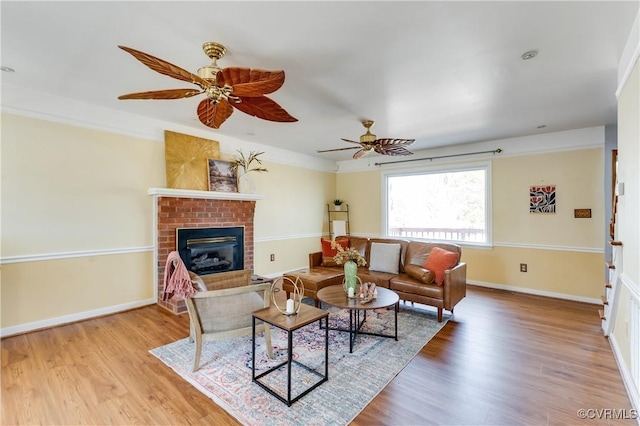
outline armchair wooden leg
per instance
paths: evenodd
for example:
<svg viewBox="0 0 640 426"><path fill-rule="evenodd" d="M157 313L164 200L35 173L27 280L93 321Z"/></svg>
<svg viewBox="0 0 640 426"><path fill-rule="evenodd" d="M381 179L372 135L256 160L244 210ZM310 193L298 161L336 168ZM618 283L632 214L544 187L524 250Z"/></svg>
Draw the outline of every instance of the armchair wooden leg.
<svg viewBox="0 0 640 426"><path fill-rule="evenodd" d="M269 325L265 323L264 326L264 333L267 350L269 359L273 359L273 348L271 338L270 330L270 326Z"/></svg>
<svg viewBox="0 0 640 426"><path fill-rule="evenodd" d="M437 318L438 322L442 322L443 314L443 308L437 308Z"/></svg>
<svg viewBox="0 0 640 426"><path fill-rule="evenodd" d="M193 372L196 372L199 368L201 354L202 346L202 337L201 335L197 333L195 339L195 357L194 361Z"/></svg>

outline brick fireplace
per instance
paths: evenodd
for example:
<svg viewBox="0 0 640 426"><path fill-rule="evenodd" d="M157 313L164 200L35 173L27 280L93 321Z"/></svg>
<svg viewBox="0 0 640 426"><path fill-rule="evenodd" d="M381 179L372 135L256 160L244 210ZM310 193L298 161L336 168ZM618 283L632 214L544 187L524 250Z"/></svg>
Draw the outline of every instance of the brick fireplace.
<svg viewBox="0 0 640 426"><path fill-rule="evenodd" d="M249 269L253 271L254 247L254 217L256 200L264 197L252 194L228 193L158 188L152 188L147 192L154 197L155 223L155 243L157 303L164 308L176 314L186 313L186 306L183 300L177 301L173 299L166 301L162 300L164 285L164 273L167 256L172 251L177 250L176 243L177 228L205 228L242 227L244 231L244 269Z"/></svg>

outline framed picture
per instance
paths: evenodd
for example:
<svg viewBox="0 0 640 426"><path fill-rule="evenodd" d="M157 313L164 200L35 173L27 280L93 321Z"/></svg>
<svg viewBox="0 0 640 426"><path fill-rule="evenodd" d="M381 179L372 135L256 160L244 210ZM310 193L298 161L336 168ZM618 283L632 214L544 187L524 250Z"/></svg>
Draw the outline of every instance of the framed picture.
<svg viewBox="0 0 640 426"><path fill-rule="evenodd" d="M211 191L226 192L238 192L236 172L231 167L231 162L229 162L213 159L208 159L209 189Z"/></svg>
<svg viewBox="0 0 640 426"><path fill-rule="evenodd" d="M556 213L556 185L547 185L545 186L530 186L530 213Z"/></svg>

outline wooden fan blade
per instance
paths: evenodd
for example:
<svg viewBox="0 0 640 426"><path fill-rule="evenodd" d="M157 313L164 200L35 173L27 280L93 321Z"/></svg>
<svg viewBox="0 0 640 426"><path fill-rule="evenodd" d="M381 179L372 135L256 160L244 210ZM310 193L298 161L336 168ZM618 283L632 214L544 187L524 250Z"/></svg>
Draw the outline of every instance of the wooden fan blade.
<svg viewBox="0 0 640 426"><path fill-rule="evenodd" d="M340 139L346 142L354 143L359 145L362 143L355 141L342 138Z"/></svg>
<svg viewBox="0 0 640 426"><path fill-rule="evenodd" d="M277 91L283 84L285 79L285 75L284 71L267 71L267 70L234 67L221 70L218 74L216 80L219 86L229 85L233 87L232 95L240 97L258 97Z"/></svg>
<svg viewBox="0 0 640 426"><path fill-rule="evenodd" d="M414 143L415 139L403 139L387 138L383 138L381 139L377 139L374 143L381 146L408 146Z"/></svg>
<svg viewBox="0 0 640 426"><path fill-rule="evenodd" d="M168 62L148 54L125 46L119 45L118 47L129 53L149 68L157 72L167 76L199 85L200 87L204 89L211 86L211 84L197 75L194 74Z"/></svg>
<svg viewBox="0 0 640 426"><path fill-rule="evenodd" d="M220 127L233 112L233 109L227 100L222 100L215 104L208 98L200 102L197 109L197 113L200 121L205 125L212 128L217 129Z"/></svg>
<svg viewBox="0 0 640 426"><path fill-rule="evenodd" d="M383 155L394 156L402 156L410 155L414 154L401 146L386 146L376 145L374 148L375 152Z"/></svg>
<svg viewBox="0 0 640 426"><path fill-rule="evenodd" d="M193 89L171 89L167 90L140 92L122 95L117 98L123 100L130 99L157 100L171 99L175 99L188 98L203 93L203 90Z"/></svg>
<svg viewBox="0 0 640 426"><path fill-rule="evenodd" d="M216 76L216 81L217 85L221 87L225 85L234 86L238 84L247 83L251 82L251 69L244 67L230 67L221 69Z"/></svg>
<svg viewBox="0 0 640 426"><path fill-rule="evenodd" d="M364 149L360 149L362 150L357 151L353 156L354 159L358 159L360 158L369 152L369 150Z"/></svg>
<svg viewBox="0 0 640 426"><path fill-rule="evenodd" d="M242 97L240 103L232 103L232 106L247 114L263 119L276 122L296 122L298 120L292 116L278 104L271 99L265 96L258 97Z"/></svg>
<svg viewBox="0 0 640 426"><path fill-rule="evenodd" d="M349 147L347 148L332 149L326 150L319 150L316 152L321 153L328 152L341 151L346 150L359 149L359 147Z"/></svg>

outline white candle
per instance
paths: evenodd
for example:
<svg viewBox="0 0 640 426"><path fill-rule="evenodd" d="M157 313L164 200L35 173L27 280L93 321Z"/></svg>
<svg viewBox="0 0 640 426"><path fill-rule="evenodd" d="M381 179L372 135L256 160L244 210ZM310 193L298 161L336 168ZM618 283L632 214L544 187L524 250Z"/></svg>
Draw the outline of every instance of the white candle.
<svg viewBox="0 0 640 426"><path fill-rule="evenodd" d="M354 296L354 288L350 287L348 289L348 297L353 298Z"/></svg>
<svg viewBox="0 0 640 426"><path fill-rule="evenodd" d="M287 314L291 314L294 313L294 300L292 299L288 299L286 303L286 312Z"/></svg>

